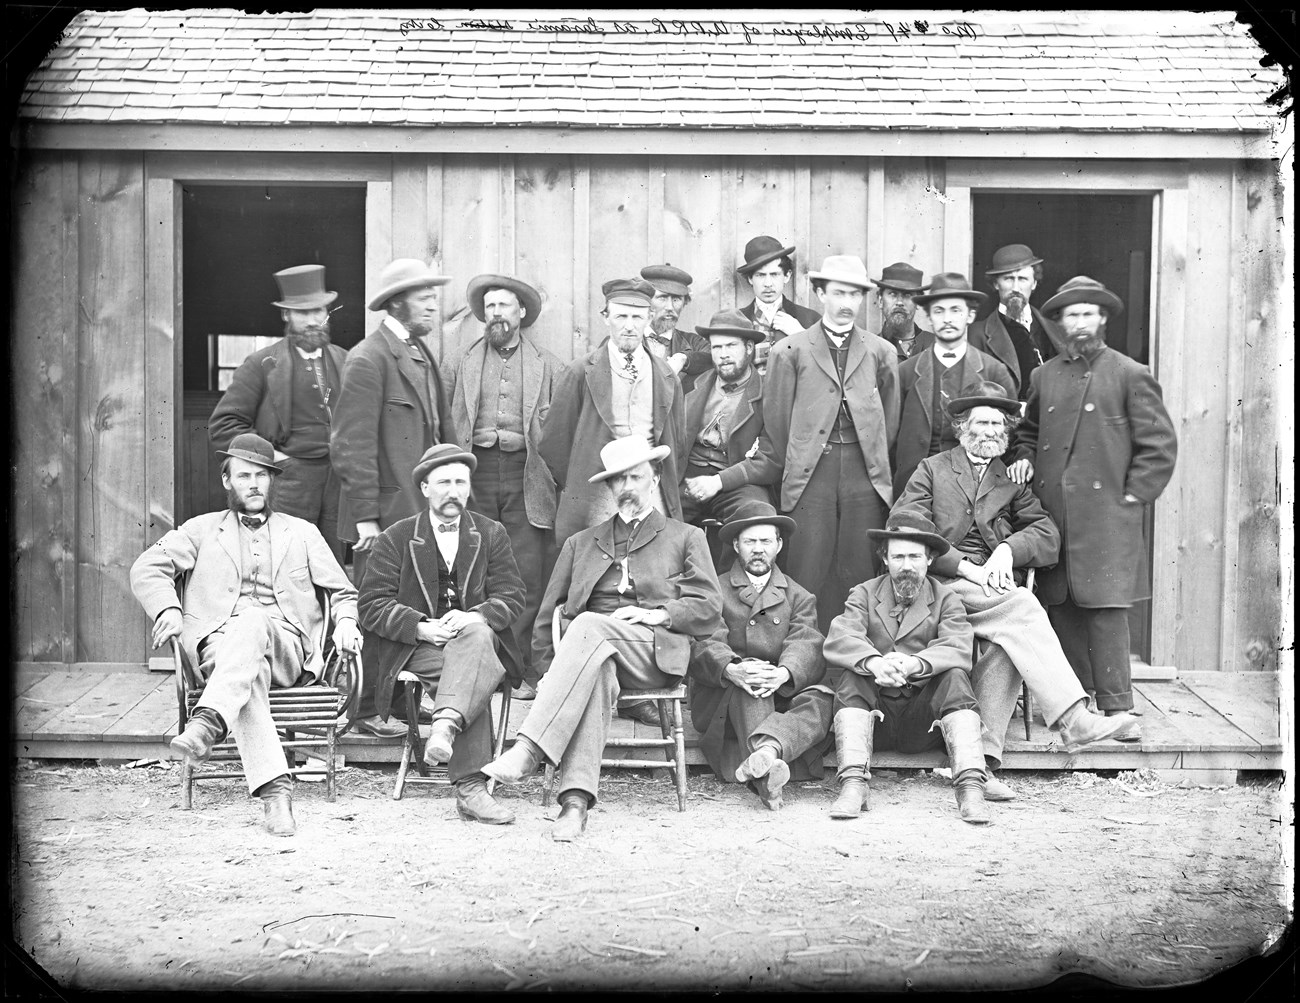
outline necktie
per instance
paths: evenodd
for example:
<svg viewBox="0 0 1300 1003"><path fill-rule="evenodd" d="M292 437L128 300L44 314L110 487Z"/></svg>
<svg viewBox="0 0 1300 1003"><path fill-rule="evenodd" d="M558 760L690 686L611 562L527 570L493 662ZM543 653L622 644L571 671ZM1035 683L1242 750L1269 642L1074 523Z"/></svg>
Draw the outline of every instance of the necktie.
<svg viewBox="0 0 1300 1003"><path fill-rule="evenodd" d="M903 619L911 605L911 601L907 602L898 601L894 607L890 612L890 616L900 622Z"/></svg>
<svg viewBox="0 0 1300 1003"><path fill-rule="evenodd" d="M438 532L447 533L458 532L458 523L448 524L442 523L440 522L436 528Z"/></svg>
<svg viewBox="0 0 1300 1003"><path fill-rule="evenodd" d="M635 382L639 374L634 361L634 352L625 352L625 363L623 368L623 372L630 381Z"/></svg>
<svg viewBox="0 0 1300 1003"><path fill-rule="evenodd" d="M240 516L240 520L244 526L251 530L255 531L263 526L265 521L264 519L253 518L246 516Z"/></svg>
<svg viewBox="0 0 1300 1003"><path fill-rule="evenodd" d="M733 394L741 386L741 382L735 382L731 383L723 383L721 387L723 394Z"/></svg>

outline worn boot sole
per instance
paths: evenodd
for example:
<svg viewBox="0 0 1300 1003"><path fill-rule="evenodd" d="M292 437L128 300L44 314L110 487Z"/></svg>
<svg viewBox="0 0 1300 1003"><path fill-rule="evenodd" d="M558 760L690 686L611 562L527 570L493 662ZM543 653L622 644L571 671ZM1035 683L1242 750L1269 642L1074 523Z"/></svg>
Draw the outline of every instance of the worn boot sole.
<svg viewBox="0 0 1300 1003"><path fill-rule="evenodd" d="M452 756L452 748L450 743L440 740L435 736L431 735L425 746L423 760L426 766L439 766L449 761Z"/></svg>
<svg viewBox="0 0 1300 1003"><path fill-rule="evenodd" d="M459 817L463 820L492 825L501 825L510 824L515 821L515 815L507 810L502 808L503 815L493 815L481 814L471 809L463 803L457 802L457 809Z"/></svg>
<svg viewBox="0 0 1300 1003"><path fill-rule="evenodd" d="M283 799L278 798L264 798L264 816L263 827L269 834L279 837L288 837L296 834L296 823L293 817L291 804L287 799ZM283 810L278 809L279 804L283 804Z"/></svg>
<svg viewBox="0 0 1300 1003"><path fill-rule="evenodd" d="M865 780L851 780L843 781L839 796L832 805L829 812L831 819L851 819L858 818L864 811L869 810L869 789Z"/></svg>
<svg viewBox="0 0 1300 1003"><path fill-rule="evenodd" d="M170 741L169 746L172 752L182 756L193 766L201 765L209 760L212 751L211 747L205 748L182 733Z"/></svg>
<svg viewBox="0 0 1300 1003"><path fill-rule="evenodd" d="M1125 720L1101 717L1096 719L1101 732L1086 741L1070 741L1063 739L1063 744L1067 754L1072 754L1103 741L1138 741L1141 737L1141 722L1135 719ZM1116 722L1113 726L1109 722Z"/></svg>
<svg viewBox="0 0 1300 1003"><path fill-rule="evenodd" d="M763 777L759 778L755 781L756 792L764 806L774 811L784 808L783 789L790 779L790 772L789 767L784 761L777 759L771 766Z"/></svg>
<svg viewBox="0 0 1300 1003"><path fill-rule="evenodd" d="M504 784L518 784L536 772L539 761L531 756L526 748L520 746L518 742L499 758L483 766L481 771L488 777Z"/></svg>
<svg viewBox="0 0 1300 1003"><path fill-rule="evenodd" d="M1017 796L1015 791L1002 781L994 777L989 777L986 781L984 791L984 800L988 802L1006 802L1016 800Z"/></svg>

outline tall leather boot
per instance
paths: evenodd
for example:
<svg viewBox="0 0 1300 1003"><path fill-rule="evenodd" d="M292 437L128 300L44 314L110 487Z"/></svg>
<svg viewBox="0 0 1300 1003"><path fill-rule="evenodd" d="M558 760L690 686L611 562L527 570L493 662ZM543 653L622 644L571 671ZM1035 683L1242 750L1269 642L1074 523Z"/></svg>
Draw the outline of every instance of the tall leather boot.
<svg viewBox="0 0 1300 1003"><path fill-rule="evenodd" d="M182 733L175 737L169 744L170 750L185 757L193 767L208 761L213 747L225 738L227 731L224 721L215 709L200 706L195 709Z"/></svg>
<svg viewBox="0 0 1300 1003"><path fill-rule="evenodd" d="M282 775L262 785L257 789L256 794L263 802L264 810L264 827L270 834L278 836L292 836L296 831L296 824L292 811L292 779L287 773Z"/></svg>
<svg viewBox="0 0 1300 1003"><path fill-rule="evenodd" d="M1131 741L1140 738L1140 720L1131 714L1120 712L1106 716L1100 716L1090 713L1087 709L1085 700L1081 699L1067 709L1053 725L1061 738L1067 753L1072 754L1089 745L1105 740Z"/></svg>
<svg viewBox="0 0 1300 1003"><path fill-rule="evenodd" d="M836 742L837 760L837 774L840 784L840 794L830 808L830 816L835 819L849 819L859 817L862 811L869 810L869 768L873 746L873 733L875 721L884 719L881 711L844 707L835 713L833 724Z"/></svg>
<svg viewBox="0 0 1300 1003"><path fill-rule="evenodd" d="M984 800L985 766L979 716L975 710L958 710L947 715L939 722L950 759L957 802L963 820L973 824L988 824L991 820Z"/></svg>

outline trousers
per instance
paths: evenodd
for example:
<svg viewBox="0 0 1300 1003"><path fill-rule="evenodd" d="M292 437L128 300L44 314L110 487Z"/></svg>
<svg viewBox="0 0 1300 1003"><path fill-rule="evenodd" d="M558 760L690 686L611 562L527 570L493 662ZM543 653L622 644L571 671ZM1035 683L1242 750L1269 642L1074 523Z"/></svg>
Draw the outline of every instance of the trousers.
<svg viewBox="0 0 1300 1003"><path fill-rule="evenodd" d="M885 717L875 725L874 747L912 753L945 747L941 729L931 727L935 721L957 710L979 710L969 675L964 669L952 668L934 676L922 686L894 694L881 689L872 678L848 671L842 674L836 688L836 711L841 707L879 710ZM839 767L862 765L870 764L839 763Z"/></svg>
<svg viewBox="0 0 1300 1003"><path fill-rule="evenodd" d="M272 507L281 512L301 518L316 525L339 564L343 563L343 545L338 536L338 512L341 487L328 457L309 459L287 457L279 463L283 472L274 479L271 494Z"/></svg>
<svg viewBox="0 0 1300 1003"><path fill-rule="evenodd" d="M1064 602L1049 607L1048 614L1066 657L1084 689L1095 690L1097 706L1102 710L1131 710L1134 706L1131 677L1130 635L1127 609L1122 607L1081 608L1068 597Z"/></svg>
<svg viewBox="0 0 1300 1003"><path fill-rule="evenodd" d="M776 742L780 748L780 759L792 765L810 751L823 745L831 725L834 693L824 685L813 685L787 698L775 695L756 697L730 686L725 703L726 720L723 743L714 748L705 748L707 735L701 735L700 747L721 781L735 783L735 772L747 756L766 740Z"/></svg>

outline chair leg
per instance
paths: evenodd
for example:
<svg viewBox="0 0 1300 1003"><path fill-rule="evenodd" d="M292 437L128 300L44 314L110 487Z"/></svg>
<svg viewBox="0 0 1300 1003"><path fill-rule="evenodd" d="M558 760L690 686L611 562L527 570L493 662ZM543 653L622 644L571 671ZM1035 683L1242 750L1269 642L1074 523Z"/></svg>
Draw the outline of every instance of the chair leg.
<svg viewBox="0 0 1300 1003"><path fill-rule="evenodd" d="M335 751L336 725L331 724L326 726L326 761L325 765L327 801L333 803L336 799L336 774Z"/></svg>
<svg viewBox="0 0 1300 1003"><path fill-rule="evenodd" d="M674 771L680 813L685 811L687 791L687 769L682 708L682 700L671 700L673 713L673 730L676 748L676 767Z"/></svg>
<svg viewBox="0 0 1300 1003"><path fill-rule="evenodd" d="M497 759L503 754L509 721L511 697L507 679L500 690L501 704L497 725L492 737L493 760ZM489 794L494 793L496 785L495 779L489 778L486 786Z"/></svg>
<svg viewBox="0 0 1300 1003"><path fill-rule="evenodd" d="M403 793L404 787L412 756L412 747L409 732L408 736L404 739L400 758L398 771L392 796L393 800L401 800Z"/></svg>
<svg viewBox="0 0 1300 1003"><path fill-rule="evenodd" d="M1024 715L1024 727L1025 737L1027 741L1031 738L1032 709L1031 696L1027 684L1022 682L1022 695Z"/></svg>
<svg viewBox="0 0 1300 1003"><path fill-rule="evenodd" d="M193 771L188 760L182 760L181 771L182 795L182 805L183 809L188 810L192 809L193 776Z"/></svg>
<svg viewBox="0 0 1300 1003"><path fill-rule="evenodd" d="M545 767L545 778L542 802L543 807L549 807L552 800L552 791L555 773L555 767L548 762Z"/></svg>

